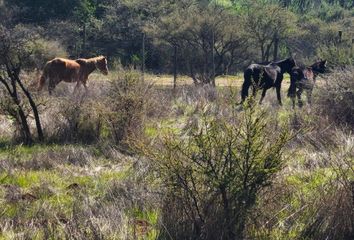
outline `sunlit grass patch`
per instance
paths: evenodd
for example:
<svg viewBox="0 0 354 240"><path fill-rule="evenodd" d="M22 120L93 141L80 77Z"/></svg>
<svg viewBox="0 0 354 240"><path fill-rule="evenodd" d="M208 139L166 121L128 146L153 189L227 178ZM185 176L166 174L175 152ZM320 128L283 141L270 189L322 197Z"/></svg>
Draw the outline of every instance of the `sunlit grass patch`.
<svg viewBox="0 0 354 240"><path fill-rule="evenodd" d="M146 239L150 240L157 239L159 234L159 231L157 227L158 223L159 215L159 211L155 209L145 210L143 210L138 208L134 208L129 211L128 210L128 215L132 218L130 227L131 235L136 239Z"/></svg>

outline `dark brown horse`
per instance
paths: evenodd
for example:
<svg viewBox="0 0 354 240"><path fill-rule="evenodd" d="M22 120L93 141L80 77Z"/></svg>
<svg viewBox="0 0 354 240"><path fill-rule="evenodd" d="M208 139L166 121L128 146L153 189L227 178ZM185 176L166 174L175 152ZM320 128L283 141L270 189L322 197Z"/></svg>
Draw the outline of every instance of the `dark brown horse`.
<svg viewBox="0 0 354 240"><path fill-rule="evenodd" d="M290 77L291 83L288 91L288 95L292 100L293 104L293 108L295 108L295 100L297 95L299 108L303 106L303 103L301 99L301 95L304 90L306 90L308 104L312 104L311 103L312 92L315 84L316 78L320 73L325 73L327 61L325 60L321 60L316 62L309 67L297 67L297 66L293 68L290 74L291 78Z"/></svg>
<svg viewBox="0 0 354 240"><path fill-rule="evenodd" d="M104 56L100 56L94 58L86 59L82 59L72 60L61 58L56 58L52 60L47 62L44 68L43 73L40 79L39 83L38 90L42 90L43 87L48 80L48 90L50 95L54 89L61 81L70 82L76 82L74 93L75 93L82 83L87 91L87 87L86 85L88 77L94 70L99 69L103 74L108 75L107 60Z"/></svg>
<svg viewBox="0 0 354 240"><path fill-rule="evenodd" d="M273 62L267 65L255 64L250 64L244 72L244 81L241 92L242 102L245 100L248 95L248 90L251 85L253 89L253 96L255 96L258 89L263 89L261 98L259 103L262 103L268 89L275 87L277 94L277 98L280 105L282 105L281 96L281 84L283 79L283 75L285 72L290 73L294 66L296 66L295 60L291 57L281 61Z"/></svg>

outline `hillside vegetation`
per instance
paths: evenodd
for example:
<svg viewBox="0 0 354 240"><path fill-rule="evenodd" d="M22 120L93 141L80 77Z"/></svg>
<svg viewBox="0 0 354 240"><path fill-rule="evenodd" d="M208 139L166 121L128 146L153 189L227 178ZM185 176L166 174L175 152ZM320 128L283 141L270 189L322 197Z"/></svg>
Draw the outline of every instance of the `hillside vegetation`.
<svg viewBox="0 0 354 240"><path fill-rule="evenodd" d="M260 0L192 0L94 0L56 1L0 0L0 239L223 239L227 240L240 239L354 239L354 78L354 6L352 1ZM278 105L275 90L269 90L263 104L259 104L260 93L240 104L244 69L251 63L264 63L291 57L295 58L297 66L309 66L319 59L327 59L327 71L317 77L312 95L312 102L293 107L291 99L286 97L291 77L286 72L282 85L283 106ZM96 57L101 55L107 58L109 74L104 76L98 69L89 76L87 87L76 88L74 83L60 82L49 96L46 85L42 92L36 90L46 62L56 57L75 59Z"/></svg>

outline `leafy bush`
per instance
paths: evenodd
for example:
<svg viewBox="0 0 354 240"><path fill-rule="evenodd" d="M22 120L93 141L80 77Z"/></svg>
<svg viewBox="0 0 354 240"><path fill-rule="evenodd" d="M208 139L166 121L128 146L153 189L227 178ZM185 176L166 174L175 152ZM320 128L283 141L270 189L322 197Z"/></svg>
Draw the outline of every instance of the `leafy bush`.
<svg viewBox="0 0 354 240"><path fill-rule="evenodd" d="M179 134L172 132L163 135L154 141L154 145L143 148L144 152L153 162L155 176L159 176L164 191L163 224L166 228L165 234L170 236L174 239L187 239L191 237L195 239L243 239L245 224L249 211L255 204L259 191L271 182L272 178L282 167L282 155L283 149L290 137L289 131L283 129L278 132L270 131L267 127L270 118L265 111L259 110L252 104L248 105L243 113L236 116L237 120L232 122L227 118L217 114L210 114L209 107L207 103L198 114L199 121L187 130L186 134Z"/></svg>
<svg viewBox="0 0 354 240"><path fill-rule="evenodd" d="M120 143L127 142L131 137L140 135L142 133L145 108L148 103L146 97L149 92L149 88L142 80L139 72L131 70L123 70L118 73L115 79L111 82L111 86L107 100L107 109L103 112L106 124L108 128L109 137L116 143Z"/></svg>
<svg viewBox="0 0 354 240"><path fill-rule="evenodd" d="M262 197L257 206L252 212L252 219L249 223L250 227L248 230L250 239L330 239L352 239L354 231L353 225L354 221L352 212L353 206L353 184L354 174L353 167L354 139L351 135L337 130L335 134L332 134L332 140L336 143L334 148L331 143L324 143L320 140L310 144L317 150L312 150L308 147L303 149L296 149L291 155L287 164L288 168L276 182L262 191Z"/></svg>
<svg viewBox="0 0 354 240"><path fill-rule="evenodd" d="M31 49L32 54L30 56L31 63L31 67L35 67L39 69L43 68L46 62L56 57L67 57L67 54L65 50L59 42L51 40L46 40L42 38L38 38L32 42L28 43L26 47L30 49Z"/></svg>
<svg viewBox="0 0 354 240"><path fill-rule="evenodd" d="M69 142L92 143L97 142L100 138L103 125L103 120L100 114L101 110L101 106L87 99L83 98L84 99L62 99L58 107L59 111L56 115L55 119L50 118L50 128L53 128L46 131L52 136L48 136L50 140L60 142Z"/></svg>
<svg viewBox="0 0 354 240"><path fill-rule="evenodd" d="M332 66L341 67L352 65L354 62L354 55L351 53L350 48L351 48L350 44L346 44L345 46L330 46L322 47L318 52L319 55L324 59L329 59L329 61Z"/></svg>
<svg viewBox="0 0 354 240"><path fill-rule="evenodd" d="M326 83L322 85L319 85L319 88L317 102L318 106L317 110L321 115L328 116L331 120L335 122L343 125L354 126L354 84L353 79L354 69L351 67L342 70L338 69L326 77Z"/></svg>

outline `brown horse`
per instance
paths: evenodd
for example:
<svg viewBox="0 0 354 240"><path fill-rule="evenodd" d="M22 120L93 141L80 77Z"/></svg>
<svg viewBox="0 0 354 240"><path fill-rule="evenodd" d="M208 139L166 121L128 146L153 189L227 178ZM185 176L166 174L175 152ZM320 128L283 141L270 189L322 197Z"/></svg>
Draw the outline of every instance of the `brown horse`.
<svg viewBox="0 0 354 240"><path fill-rule="evenodd" d="M44 86L46 81L48 81L48 89L50 95L54 89L61 81L70 82L76 82L74 93L77 91L81 84L83 84L87 92L87 87L86 85L88 77L94 70L99 69L104 75L108 75L107 60L104 56L101 56L88 59L82 59L72 60L61 58L56 58L52 60L47 62L44 68L43 73L40 79L39 84L38 90L40 91Z"/></svg>
<svg viewBox="0 0 354 240"><path fill-rule="evenodd" d="M290 74L290 79L291 83L288 92L288 97L292 98L293 108L295 108L295 100L297 95L299 108L303 106L303 103L301 97L303 91L305 90L306 92L308 104L311 105L312 92L315 85L316 79L317 76L326 72L326 68L327 60L320 60L308 67L297 67L297 66L293 68Z"/></svg>

